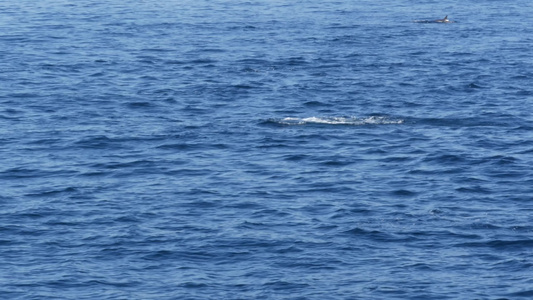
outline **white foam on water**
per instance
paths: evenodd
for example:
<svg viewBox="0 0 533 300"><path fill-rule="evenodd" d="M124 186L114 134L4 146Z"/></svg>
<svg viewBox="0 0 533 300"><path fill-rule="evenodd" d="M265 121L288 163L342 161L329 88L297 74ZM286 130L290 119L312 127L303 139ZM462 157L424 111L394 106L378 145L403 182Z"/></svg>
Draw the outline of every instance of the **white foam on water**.
<svg viewBox="0 0 533 300"><path fill-rule="evenodd" d="M286 125L296 125L317 124L340 125L382 125L397 124L401 124L405 121L401 119L396 119L388 117L378 116L370 116L365 118L351 117L308 117L304 118L288 117L278 120L278 123Z"/></svg>

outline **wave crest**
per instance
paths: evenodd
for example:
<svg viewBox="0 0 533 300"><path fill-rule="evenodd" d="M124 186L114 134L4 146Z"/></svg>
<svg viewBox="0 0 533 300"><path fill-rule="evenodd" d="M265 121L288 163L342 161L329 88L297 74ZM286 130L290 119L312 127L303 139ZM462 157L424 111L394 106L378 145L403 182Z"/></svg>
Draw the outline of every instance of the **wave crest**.
<svg viewBox="0 0 533 300"><path fill-rule="evenodd" d="M382 116L371 116L362 118L354 117L308 117L304 118L288 117L281 119L271 119L268 121L283 125L300 125L315 124L338 125L379 125L400 124L404 123L404 119L398 119Z"/></svg>

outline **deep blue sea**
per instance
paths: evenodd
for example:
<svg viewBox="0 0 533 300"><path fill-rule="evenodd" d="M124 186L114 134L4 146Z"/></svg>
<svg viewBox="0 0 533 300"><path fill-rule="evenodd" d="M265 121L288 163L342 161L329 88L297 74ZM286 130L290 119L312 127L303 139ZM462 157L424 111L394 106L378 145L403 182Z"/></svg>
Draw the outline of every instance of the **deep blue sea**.
<svg viewBox="0 0 533 300"><path fill-rule="evenodd" d="M504 1L488 0L292 0L132 0L3 0L0 5L0 299L214 299L533 299L533 3L529 0ZM418 22L447 16L453 23Z"/></svg>

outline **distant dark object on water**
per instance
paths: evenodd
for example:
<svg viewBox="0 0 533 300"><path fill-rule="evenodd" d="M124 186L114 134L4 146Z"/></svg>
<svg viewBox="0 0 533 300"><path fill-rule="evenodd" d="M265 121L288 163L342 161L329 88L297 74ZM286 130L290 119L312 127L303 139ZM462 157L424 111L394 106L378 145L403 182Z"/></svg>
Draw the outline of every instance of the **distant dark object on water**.
<svg viewBox="0 0 533 300"><path fill-rule="evenodd" d="M417 23L456 23L455 21L451 21L448 19L448 15L446 15L443 19L431 20L415 20L412 22Z"/></svg>

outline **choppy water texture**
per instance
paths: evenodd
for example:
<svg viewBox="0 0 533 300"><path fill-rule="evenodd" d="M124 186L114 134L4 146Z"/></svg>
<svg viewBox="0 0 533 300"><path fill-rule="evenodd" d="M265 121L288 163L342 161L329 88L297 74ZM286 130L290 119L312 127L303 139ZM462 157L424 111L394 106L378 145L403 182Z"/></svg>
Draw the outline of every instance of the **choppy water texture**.
<svg viewBox="0 0 533 300"><path fill-rule="evenodd" d="M3 299L523 299L533 298L533 125L532 5L529 0L507 1L317 1L230 1L226 0L158 1L21 0L0 2L0 186L0 293ZM413 20L434 20L447 14L454 24L417 23Z"/></svg>

